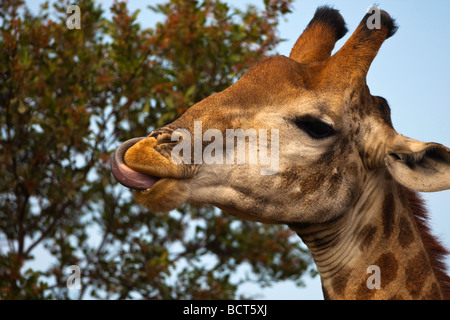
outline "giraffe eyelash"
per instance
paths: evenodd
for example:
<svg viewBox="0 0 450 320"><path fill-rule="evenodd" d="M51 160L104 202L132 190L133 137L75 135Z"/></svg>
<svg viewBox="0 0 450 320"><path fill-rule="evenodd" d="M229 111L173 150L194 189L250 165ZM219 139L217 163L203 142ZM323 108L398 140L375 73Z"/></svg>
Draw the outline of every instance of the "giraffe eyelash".
<svg viewBox="0 0 450 320"><path fill-rule="evenodd" d="M324 139L329 137L335 134L336 132L332 126L318 119L308 115L309 116L296 117L294 120L295 125L300 129L308 134L311 138L316 139Z"/></svg>

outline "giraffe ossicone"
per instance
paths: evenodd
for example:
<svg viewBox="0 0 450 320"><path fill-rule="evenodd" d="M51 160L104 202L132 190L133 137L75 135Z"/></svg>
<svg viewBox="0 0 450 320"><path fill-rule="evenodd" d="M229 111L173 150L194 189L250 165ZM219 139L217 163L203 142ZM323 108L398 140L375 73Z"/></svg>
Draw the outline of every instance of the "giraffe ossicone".
<svg viewBox="0 0 450 320"><path fill-rule="evenodd" d="M265 58L251 68L232 86L197 103L171 124L151 132L149 136L124 143L111 159L112 171L117 180L131 188L138 189L134 193L136 200L154 212L168 212L185 203L213 205L240 218L267 223L286 224L299 235L310 250L320 275L325 299L437 299L450 297L450 280L442 260L447 252L430 233L426 221L426 211L417 191L434 191L450 189L450 149L438 143L426 143L405 137L396 132L391 121L389 105L385 99L371 94L366 82L367 72L383 42L394 34L397 29L395 22L386 12L379 10L379 28L368 28L371 13L367 13L352 35L338 51L331 56L335 43L348 32L344 20L337 10L325 6L318 8L313 18L296 42L289 56L274 56ZM171 139L173 132L183 129L185 134L191 135L190 156L194 157L194 150L204 152L209 143L194 144L195 121L202 121L201 135L212 129L207 136L220 135L225 138L227 130L278 131L278 169L271 175L260 174L263 164L249 162L226 164L226 152L222 153L223 163L198 161L173 161L171 154L184 139ZM368 266L379 267L379 288L368 288ZM245 145L246 158L252 149L250 143ZM275 141L267 138L267 151ZM222 139L222 150L226 150L226 139Z"/></svg>

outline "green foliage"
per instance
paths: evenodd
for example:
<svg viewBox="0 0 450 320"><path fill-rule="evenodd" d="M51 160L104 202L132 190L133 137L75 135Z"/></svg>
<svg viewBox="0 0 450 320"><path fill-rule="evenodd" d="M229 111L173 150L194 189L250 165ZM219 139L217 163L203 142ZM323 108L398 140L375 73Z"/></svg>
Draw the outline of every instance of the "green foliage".
<svg viewBox="0 0 450 320"><path fill-rule="evenodd" d="M213 208L197 208L186 206L165 216L151 214L133 201L130 191L116 183L110 173L108 158L120 141L147 134L153 129L174 120L196 102L231 85L252 64L274 50L280 40L276 34L278 19L289 10L290 0L264 1L264 10L251 7L241 11L220 0L188 1L174 0L150 8L151 12L163 16L163 22L144 30L137 21L139 11L129 12L125 2L115 2L110 9L113 18L107 19L102 8L92 0L77 1L81 11L81 30L66 28L68 2L44 3L39 14L33 14L26 9L23 1L7 0L0 3L0 298L5 299L127 298L202 299L238 298L239 285L253 280L265 286L275 281L290 279L301 285L301 276L310 266L311 258L286 228L239 221ZM68 290L66 268L77 264L81 270L82 290ZM49 261L44 267L29 267L43 251ZM241 277L237 271L243 265L251 266L252 273Z"/></svg>

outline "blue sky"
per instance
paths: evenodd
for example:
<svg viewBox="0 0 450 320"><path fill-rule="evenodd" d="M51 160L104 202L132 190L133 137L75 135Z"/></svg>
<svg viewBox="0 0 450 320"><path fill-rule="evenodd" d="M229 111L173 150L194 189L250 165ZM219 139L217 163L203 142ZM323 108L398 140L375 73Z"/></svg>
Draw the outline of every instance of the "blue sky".
<svg viewBox="0 0 450 320"><path fill-rule="evenodd" d="M450 89L450 61L449 57L450 45L450 24L448 17L450 10L450 0L419 1L409 0L379 0L375 3L396 19L399 29L395 35L384 43L369 72L367 81L372 94L382 96L389 101L394 128L400 133L411 138L428 142L437 142L450 147L450 103L449 99ZM352 33L368 9L375 2L356 0L336 0L332 1L310 0L297 0L293 5L293 11L280 24L279 35L287 41L280 44L277 50L279 54L288 56L293 45L312 17L317 7L326 4L333 6L340 11L347 23L349 33L336 44L335 50L339 49ZM438 236L446 246L450 249L450 190L433 193L423 193L431 218L430 223L434 234ZM263 290L253 285L245 286L243 291L261 294L264 299L323 299L319 277L311 280L306 278L306 288L298 288L286 282ZM154 26L157 17L146 8L148 4L159 3L163 1L128 0L130 10L141 9L139 20L145 28ZM244 6L250 3L262 7L262 0L253 1L227 1L233 5ZM26 1L31 8L37 8L40 1ZM103 0L104 7L109 7L113 0Z"/></svg>

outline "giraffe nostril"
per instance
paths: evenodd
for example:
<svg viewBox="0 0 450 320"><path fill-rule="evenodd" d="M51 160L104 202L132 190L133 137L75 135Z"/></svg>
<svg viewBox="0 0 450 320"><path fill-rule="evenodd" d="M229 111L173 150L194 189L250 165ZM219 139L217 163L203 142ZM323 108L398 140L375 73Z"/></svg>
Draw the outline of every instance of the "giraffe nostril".
<svg viewBox="0 0 450 320"><path fill-rule="evenodd" d="M162 133L157 136L156 139L159 145L160 144L169 143L173 143L172 139L171 138L171 134L167 133Z"/></svg>
<svg viewBox="0 0 450 320"><path fill-rule="evenodd" d="M173 143L172 138L172 134L174 133L174 129L170 127L165 127L158 129L154 130L150 133L148 137L151 137L156 139L159 145L160 144Z"/></svg>

